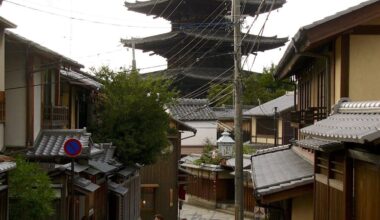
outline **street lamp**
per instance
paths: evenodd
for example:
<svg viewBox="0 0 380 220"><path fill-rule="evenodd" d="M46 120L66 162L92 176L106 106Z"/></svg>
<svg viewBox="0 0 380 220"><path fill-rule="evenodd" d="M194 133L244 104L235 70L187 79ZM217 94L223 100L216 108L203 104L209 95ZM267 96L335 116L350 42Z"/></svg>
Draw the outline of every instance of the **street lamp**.
<svg viewBox="0 0 380 220"><path fill-rule="evenodd" d="M230 136L230 134L225 128L225 131L223 132L221 137L217 140L217 144L219 152L220 152L223 157L232 157L233 155L233 149L235 142Z"/></svg>

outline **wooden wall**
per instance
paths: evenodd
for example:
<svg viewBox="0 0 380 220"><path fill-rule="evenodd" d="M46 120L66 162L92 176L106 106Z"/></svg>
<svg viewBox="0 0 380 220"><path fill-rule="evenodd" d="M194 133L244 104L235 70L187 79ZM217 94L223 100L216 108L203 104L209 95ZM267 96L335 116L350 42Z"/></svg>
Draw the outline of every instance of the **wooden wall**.
<svg viewBox="0 0 380 220"><path fill-rule="evenodd" d="M162 156L155 164L143 167L140 173L141 175L142 193L150 188L153 190L154 202L154 209L145 209L142 205L141 212L141 219L153 219L154 214L158 213L164 216L165 219L178 219L178 179L178 161L180 158L180 137L178 132L177 136L170 137L170 140L173 146L173 150L172 152Z"/></svg>

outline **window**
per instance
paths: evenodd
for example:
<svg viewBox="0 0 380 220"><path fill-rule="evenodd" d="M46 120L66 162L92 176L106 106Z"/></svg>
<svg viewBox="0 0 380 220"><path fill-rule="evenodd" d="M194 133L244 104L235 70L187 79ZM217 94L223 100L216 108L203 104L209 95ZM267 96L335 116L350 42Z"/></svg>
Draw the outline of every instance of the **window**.
<svg viewBox="0 0 380 220"><path fill-rule="evenodd" d="M155 208L155 188L146 187L141 189L141 209L147 211L153 211Z"/></svg>

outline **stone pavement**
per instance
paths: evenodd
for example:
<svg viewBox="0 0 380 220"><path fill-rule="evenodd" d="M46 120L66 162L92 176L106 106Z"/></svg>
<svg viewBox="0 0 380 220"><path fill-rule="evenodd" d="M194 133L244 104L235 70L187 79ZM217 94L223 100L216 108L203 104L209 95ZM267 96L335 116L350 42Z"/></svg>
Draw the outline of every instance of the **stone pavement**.
<svg viewBox="0 0 380 220"><path fill-rule="evenodd" d="M180 213L180 219L193 220L234 220L234 216L232 214L228 214L219 210L212 209L212 210L207 209L191 205L184 203L183 208ZM248 220L248 218L245 218L245 220Z"/></svg>

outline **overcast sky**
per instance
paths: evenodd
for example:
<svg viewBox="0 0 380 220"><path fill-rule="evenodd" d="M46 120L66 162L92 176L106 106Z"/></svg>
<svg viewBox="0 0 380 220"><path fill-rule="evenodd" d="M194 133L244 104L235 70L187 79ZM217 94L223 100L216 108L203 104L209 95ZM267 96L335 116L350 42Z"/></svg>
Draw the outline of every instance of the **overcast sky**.
<svg viewBox="0 0 380 220"><path fill-rule="evenodd" d="M131 64L131 51L123 47L120 42L120 38L145 37L170 31L170 23L166 20L128 11L124 6L124 0L4 0L0 10L0 15L19 26L12 31L53 50L61 54L69 57L85 65L86 69L108 64L111 68L116 69L123 66L129 68ZM264 29L264 36L292 37L300 27L365 1L366 0L288 0L283 7L271 13ZM253 66L251 57L244 68L260 72L265 67L278 62L286 48L286 47L259 53ZM161 57L137 51L137 66L144 72L166 68L166 61ZM256 34L261 27L266 14L262 14L260 19L254 25L251 34ZM246 19L245 26L250 25L253 19ZM133 3L134 0L127 0Z"/></svg>

